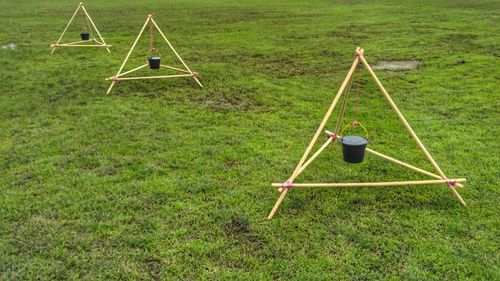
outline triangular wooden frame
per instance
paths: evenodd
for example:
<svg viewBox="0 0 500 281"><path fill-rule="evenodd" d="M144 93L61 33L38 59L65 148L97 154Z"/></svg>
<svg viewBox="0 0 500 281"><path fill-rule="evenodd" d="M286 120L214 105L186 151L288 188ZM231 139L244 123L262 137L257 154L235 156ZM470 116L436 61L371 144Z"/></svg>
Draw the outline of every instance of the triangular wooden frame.
<svg viewBox="0 0 500 281"><path fill-rule="evenodd" d="M328 110L316 132L290 178L284 183L273 183L272 186L276 188L280 195L269 215L268 219L272 218L276 212L290 188L325 187L331 188L346 187L362 187L385 186L402 186L413 185L436 184L441 183L447 185L454 196L462 206L467 206L455 188L463 187L461 183L466 181L466 178L448 179L422 143L383 86L363 56L364 50L357 47L354 60L348 73ZM355 70L360 62L363 64L392 108L399 118L408 132L414 140L427 159L438 173L436 174L426 171L391 157L367 148L366 151L371 154L377 156L401 166L415 171L433 178L434 180L409 181L387 182L343 183L294 183L294 181L321 153L324 149L341 137L338 134L338 125L335 132L324 131L328 134L328 139L309 159L308 157L313 147L324 128L337 103L349 84ZM340 113L340 122L343 113Z"/></svg>
<svg viewBox="0 0 500 281"><path fill-rule="evenodd" d="M106 78L106 80L111 80L112 82L106 93L106 95L110 93L114 85L117 81L130 80L153 79L169 78L186 77L192 77L200 87L204 87L201 83L197 78L198 73L190 70L190 69L177 52L173 47L169 41L153 19L154 14L149 14L135 41L132 46L124 60L116 75ZM155 28L160 34L168 46L186 69L182 69L165 65L160 65L161 67L169 69L179 71L185 74L169 75L152 76L132 77L122 77L122 76L133 72L148 66L147 63L128 71L121 73L135 47L140 38L149 22L152 23Z"/></svg>
<svg viewBox="0 0 500 281"><path fill-rule="evenodd" d="M113 46L106 44L103 38L94 23L89 14L86 10L82 2L80 2L78 6L56 43L49 45L52 49L51 54L53 54L55 50L59 47L102 47L107 49L108 53L110 53L109 47ZM86 19L89 30L92 37L87 40L78 41L67 43L60 43L70 25L80 9L83 11L84 16ZM100 41L96 39L93 35L92 29L94 29L99 37ZM92 41L96 44L84 44Z"/></svg>

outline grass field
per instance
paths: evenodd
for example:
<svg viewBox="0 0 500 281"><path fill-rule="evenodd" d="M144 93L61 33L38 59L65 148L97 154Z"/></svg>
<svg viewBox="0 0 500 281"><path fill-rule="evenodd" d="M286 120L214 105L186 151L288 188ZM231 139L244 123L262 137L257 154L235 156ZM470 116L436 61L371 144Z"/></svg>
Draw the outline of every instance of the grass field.
<svg viewBox="0 0 500 281"><path fill-rule="evenodd" d="M108 43L113 45L111 55L102 49L69 48L50 53L49 44L56 41L79 1L4 0L0 2L0 45L16 44L16 48L0 48L0 280L107 280L111 279L232 280L499 280L499 151L500 5L498 1L149 1L86 1L86 7ZM356 46L364 47L367 61L409 59L423 62L419 69L401 72L377 71L378 76L446 175L468 179L461 193L469 208L461 208L444 185L385 188L291 190L272 221L266 218L278 196L269 183L285 181L291 174L347 72ZM156 21L189 66L200 74L203 90L190 79L118 82L109 96L104 95L110 83L103 78L114 75L150 11L156 12ZM370 130L373 148L433 172L365 71L362 79L359 117L350 105L347 119L359 118ZM419 180L421 175L370 156L361 165L349 165L342 162L339 145L330 147L296 182ZM148 42L143 38L126 69L132 68L144 62ZM69 31L67 40L77 41L82 24L78 22ZM170 54L163 48L162 59L166 62ZM333 128L334 118L326 128Z"/></svg>

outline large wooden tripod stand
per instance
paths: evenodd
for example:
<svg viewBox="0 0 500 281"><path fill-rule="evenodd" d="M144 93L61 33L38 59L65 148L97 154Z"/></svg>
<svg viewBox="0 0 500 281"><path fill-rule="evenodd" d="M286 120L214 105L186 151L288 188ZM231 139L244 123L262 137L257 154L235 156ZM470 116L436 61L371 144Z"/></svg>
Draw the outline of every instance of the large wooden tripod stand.
<svg viewBox="0 0 500 281"><path fill-rule="evenodd" d="M89 14L86 10L82 2L80 2L78 6L56 43L49 45L52 49L51 54L59 47L101 47L106 48L109 53L110 53L109 47L113 46L106 44L103 38L94 23ZM89 40L84 40L67 43L60 43L66 32L68 28L71 24L78 12L78 11L82 11L83 15L85 18L88 29L90 33L90 37ZM98 36L100 41L92 34L94 29ZM86 44L93 41L96 44Z"/></svg>
<svg viewBox="0 0 500 281"><path fill-rule="evenodd" d="M166 37L158 26L153 18L154 14L149 14L145 22L132 46L119 69L116 75L106 78L106 80L112 80L110 87L108 89L106 94L109 94L117 81L133 80L154 79L170 78L187 77L192 77L199 86L204 87L198 79L197 80L198 73L190 70L190 69L177 52ZM151 36L150 40L150 51L154 49L152 44L153 36L153 29L156 29L162 37L168 46L182 64L185 69L178 68L166 65L160 65L161 68L173 70L181 73L182 74L166 75L147 76L135 77L123 77L124 75L129 74L136 71L146 67L148 63L145 64L128 71L122 72L126 64L136 45L148 24L150 25L150 32Z"/></svg>
<svg viewBox="0 0 500 281"><path fill-rule="evenodd" d="M455 189L463 187L460 183L465 182L466 178L449 179L443 172L434 160L426 148L422 143L396 105L379 80L363 56L364 50L357 47L354 60L348 73L334 99L316 132L291 176L285 183L273 183L272 186L276 188L280 195L269 215L268 220L273 217L282 202L288 191L292 188L325 187L323 188L359 187L392 186L424 185L429 184L445 184L461 205L466 206L466 204ZM340 98L346 89L352 78L354 72L360 62L363 64L396 114L427 159L436 170L437 174L432 173L416 167L368 148L365 150L371 154L401 166L415 171L433 178L433 180L386 182L336 183L294 183L295 179L318 157L324 149L341 137L339 134L339 125L334 132L326 131L328 138L326 142L309 158L308 157L313 147L324 128ZM339 120L340 122L344 112L340 112Z"/></svg>

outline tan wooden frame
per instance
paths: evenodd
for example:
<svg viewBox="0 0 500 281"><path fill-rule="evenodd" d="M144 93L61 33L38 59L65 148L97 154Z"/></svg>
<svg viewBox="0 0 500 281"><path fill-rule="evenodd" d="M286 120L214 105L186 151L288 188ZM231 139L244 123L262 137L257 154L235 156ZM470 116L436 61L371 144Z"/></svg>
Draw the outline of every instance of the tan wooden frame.
<svg viewBox="0 0 500 281"><path fill-rule="evenodd" d="M110 53L109 47L113 46L106 44L104 40L89 14L85 8L82 1L80 2L77 8L67 24L65 28L56 43L49 45L52 49L51 54L53 54L57 48L62 47L100 47L105 48ZM95 30L100 40L99 42L95 37L86 40L78 41L67 43L60 43L70 25L80 9L83 11L85 17L87 18L90 31L93 29ZM81 44L84 43L93 42L92 41L96 44Z"/></svg>
<svg viewBox="0 0 500 281"><path fill-rule="evenodd" d="M280 195L270 213L268 219L272 218L276 212L290 188L295 187L301 188L312 187L326 187L330 188L349 187L401 186L435 184L445 184L461 205L465 206L467 205L455 189L464 187L461 183L466 182L466 178L449 179L445 175L411 127L381 83L367 62L364 57L364 50L358 47L355 53L355 57L350 69L321 123L292 174L285 183L272 183L272 186L276 188ZM338 125L335 132L325 131L329 136L326 142L309 158L308 157L319 136L323 130L333 111L340 98L350 83L353 74L359 63L363 64L396 114L427 159L436 170L437 174L432 173L368 148L365 150L370 154L425 175L434 178L434 180L408 181L384 182L338 183L294 183L294 181L324 150L328 146L333 143L339 138ZM339 121L343 118L340 116Z"/></svg>
<svg viewBox="0 0 500 281"><path fill-rule="evenodd" d="M114 85L118 81L132 80L155 79L169 78L188 77L192 77L199 86L204 87L201 83L197 78L198 73L190 70L190 69L177 52L173 47L169 41L156 23L153 18L154 16L153 14L149 14L146 20L134 42L131 48L125 58L116 75L106 78L106 80L112 81L111 84L106 93L108 95L111 91ZM177 71L184 73L185 74L169 75L148 76L134 77L122 77L123 75L128 74L148 66L148 64L143 65L128 71L121 73L125 66L136 45L148 24L151 23L160 34L168 46L186 69L182 69L165 65L160 65L160 67Z"/></svg>

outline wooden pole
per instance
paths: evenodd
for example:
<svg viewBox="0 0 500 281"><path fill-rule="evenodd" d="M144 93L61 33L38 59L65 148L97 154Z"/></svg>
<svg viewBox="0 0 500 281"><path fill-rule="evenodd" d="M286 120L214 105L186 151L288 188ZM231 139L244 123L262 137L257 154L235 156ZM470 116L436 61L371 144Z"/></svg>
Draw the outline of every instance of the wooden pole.
<svg viewBox="0 0 500 281"><path fill-rule="evenodd" d="M124 61L120 67L115 77L118 77L120 74L129 58L137 43L145 28L150 20L151 20L152 16L153 15L149 14L146 21L140 31L136 39L128 53ZM112 81L112 82L106 93L108 95L116 82L117 81Z"/></svg>
<svg viewBox="0 0 500 281"><path fill-rule="evenodd" d="M193 73L180 56L173 47L169 41L163 33L156 23L152 17L151 19L150 19L156 28L167 44L171 49L184 66L189 72L189 73L193 74ZM192 76L197 83L200 87L204 87L203 86L199 80L194 75Z"/></svg>
<svg viewBox="0 0 500 281"><path fill-rule="evenodd" d="M327 122L336 105L338 101L349 81L356 67L359 62L359 58L356 56L348 73L343 82L327 112L324 117L320 125L304 153L288 182L294 182L290 180L291 179L295 179L297 173L300 169L307 158L312 148L313 147ZM282 202L288 191L288 189L284 189L281 193L280 196L268 216L268 220L272 218ZM362 52L359 47L356 50L356 52Z"/></svg>
<svg viewBox="0 0 500 281"><path fill-rule="evenodd" d="M106 45L104 43L99 41L95 38L93 40L97 43L102 45Z"/></svg>
<svg viewBox="0 0 500 281"><path fill-rule="evenodd" d="M76 15L78 11L83 4L83 2L80 2L77 8L72 16L69 21L64 30L55 44L51 53L52 55L59 44L60 41L63 37L68 28Z"/></svg>
<svg viewBox="0 0 500 281"><path fill-rule="evenodd" d="M443 172L434 160L423 144L413 130L394 102L381 83L378 78L369 65L363 56L360 56L361 61L364 65L389 103L407 130L415 141L426 157L436 170L441 177L445 179L447 178ZM466 204L461 197L457 191L452 187L448 187L456 199L464 206L466 206Z"/></svg>
<svg viewBox="0 0 500 281"><path fill-rule="evenodd" d="M318 149L316 153L311 156L300 168L295 175L288 180L288 182L293 182L295 179L297 177L313 162L328 145L334 141L336 140L330 136L327 141ZM282 192L284 188L280 188L279 187L278 192Z"/></svg>
<svg viewBox="0 0 500 281"><path fill-rule="evenodd" d="M149 65L147 64L143 64L145 65L142 65L131 70L124 72L117 76L115 77L120 77L124 75L128 74L143 68ZM114 77L110 77L105 80L110 80Z"/></svg>
<svg viewBox="0 0 500 281"><path fill-rule="evenodd" d="M193 75L191 74L181 74L177 75L170 75L156 76L152 76L134 77L120 77L107 79L110 80L120 81L125 80L139 80L150 79L169 78L186 77L190 77Z"/></svg>
<svg viewBox="0 0 500 281"><path fill-rule="evenodd" d="M396 164L410 169L425 175L436 178L437 179L444 179L438 175L429 172L409 164L396 159L383 154L379 152L373 150L369 148L366 148L366 151L374 155L387 160ZM457 183L456 186L462 188L463 188L463 184Z"/></svg>
<svg viewBox="0 0 500 281"><path fill-rule="evenodd" d="M190 73L194 74L194 72L190 72L186 70L180 69L175 67L164 65L162 65L160 66L168 69L176 70L181 72Z"/></svg>
<svg viewBox="0 0 500 281"><path fill-rule="evenodd" d="M74 44L72 45L62 44L57 45L60 47L102 47L106 48L111 46L113 45L80 45Z"/></svg>
<svg viewBox="0 0 500 281"><path fill-rule="evenodd" d="M88 42L88 40L83 40L79 41L71 42L60 44L51 44L51 48L53 45L59 45L57 46L64 45L70 45L77 44L81 43Z"/></svg>
<svg viewBox="0 0 500 281"><path fill-rule="evenodd" d="M398 186L421 185L438 184L442 183L455 182L457 183L464 182L467 180L464 178L457 179L452 179L444 180L446 179L434 180L405 181L387 182L376 182L354 183L294 183L292 188L303 188L318 187L329 188L352 187L365 187L388 186ZM275 187L281 187L284 185L281 183L273 183L272 186Z"/></svg>
<svg viewBox="0 0 500 281"><path fill-rule="evenodd" d="M83 5L83 2L81 6L82 8L82 9L92 25L97 33L100 39L103 43L105 46L106 44L106 48L108 52L109 54L110 52L108 46L112 46L111 45L107 45L104 40L99 31L95 25L93 21Z"/></svg>

